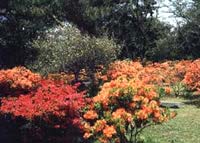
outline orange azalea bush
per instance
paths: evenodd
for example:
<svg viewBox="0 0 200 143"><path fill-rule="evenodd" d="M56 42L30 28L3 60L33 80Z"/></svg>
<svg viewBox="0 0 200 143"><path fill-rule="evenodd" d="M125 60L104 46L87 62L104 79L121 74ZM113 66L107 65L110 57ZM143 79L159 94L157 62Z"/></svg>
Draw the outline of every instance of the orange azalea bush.
<svg viewBox="0 0 200 143"><path fill-rule="evenodd" d="M135 62L126 60L122 61L116 61L113 63L111 63L107 72L102 78L104 80L111 79L115 79L120 76L124 76L128 78L133 78L138 72L139 71L143 69L143 67L140 62L136 61Z"/></svg>
<svg viewBox="0 0 200 143"><path fill-rule="evenodd" d="M0 94L4 95L3 96L8 94L12 94L16 93L14 91L20 92L23 91L28 91L32 89L37 86L38 82L41 80L41 76L39 74L33 73L29 70L24 67L14 67L16 68L5 70L0 70L0 87L1 89Z"/></svg>
<svg viewBox="0 0 200 143"><path fill-rule="evenodd" d="M188 66L187 71L184 77L183 83L184 83L192 90L200 92L200 59L194 61Z"/></svg>
<svg viewBox="0 0 200 143"><path fill-rule="evenodd" d="M85 133L84 136L85 139L94 140L96 139L103 143L113 142L124 143L129 143L136 142L138 134L146 127L153 124L160 123L167 121L171 118L175 116L175 113L169 113L166 109L160 108L159 96L154 86L146 84L145 86L141 81L136 81L133 79L129 79L120 77L113 80L107 82L102 86L101 90L98 95L92 98L93 104L87 105L85 113L83 116L84 122L83 129Z"/></svg>
<svg viewBox="0 0 200 143"><path fill-rule="evenodd" d="M119 77L134 79L135 81L139 81L144 84L153 84L168 90L166 95L173 94L174 94L173 87L180 83L184 86L188 87L190 91L200 91L199 75L200 63L200 59L198 59L194 61L189 60L173 61L168 61L161 63L151 63L144 66L139 63L141 62L135 61L117 61L113 63L109 66L107 74L102 76L101 77L102 80L107 81L113 80ZM170 87L170 91L169 93L169 89Z"/></svg>
<svg viewBox="0 0 200 143"><path fill-rule="evenodd" d="M177 67L175 67L176 63L171 61L169 61L162 63L155 63L149 64L145 66L142 66L140 62L136 61L117 61L113 63L112 63L109 68L107 74L103 76L104 80L106 75L107 79L114 79L120 76L126 77L129 78L133 78L141 81L146 84L155 84L160 85L165 84L169 84L183 80L177 76L176 75L179 71Z"/></svg>

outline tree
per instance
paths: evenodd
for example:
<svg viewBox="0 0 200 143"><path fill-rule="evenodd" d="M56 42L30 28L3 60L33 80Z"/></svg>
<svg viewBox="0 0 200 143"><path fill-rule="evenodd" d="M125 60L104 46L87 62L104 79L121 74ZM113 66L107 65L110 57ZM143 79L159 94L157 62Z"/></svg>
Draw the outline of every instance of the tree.
<svg viewBox="0 0 200 143"><path fill-rule="evenodd" d="M158 36L154 28L152 28L152 22L154 10L156 9L156 0L130 0L132 1L124 0L119 0L115 1L111 0L85 0L83 1L76 1L71 4L67 2L66 9L76 9L80 8L80 11L76 11L74 10L70 13L66 13L66 17L71 20L79 26L83 31L85 30L91 34L100 35L106 32L112 37L114 37L117 41L119 43L124 46L123 47L121 58L134 58L139 56L143 58L146 57L146 52L156 46L155 41L158 37ZM80 17L78 18L74 18L73 20L73 15ZM77 20L80 18L82 20Z"/></svg>
<svg viewBox="0 0 200 143"><path fill-rule="evenodd" d="M174 3L175 8L175 14L177 17L181 17L183 19L183 23L180 25L179 26L177 30L177 39L176 37L177 49L181 50L180 51L180 55L185 58L196 58L200 57L200 49L199 51L200 43L200 24L199 20L200 16L200 3L198 0L188 1L187 1L179 0L183 3Z"/></svg>
<svg viewBox="0 0 200 143"><path fill-rule="evenodd" d="M114 38L116 42L122 46L122 52L119 58L132 58L141 57L142 59L147 58L151 59L151 51L156 48L160 35L159 29L154 25L156 20L154 13L157 8L156 4L156 0L90 0L58 0L54 1L50 0L9 0L5 6L5 11L4 16L6 20L0 22L0 28L1 34L0 45L1 47L0 52L5 54L0 54L1 60L0 64L5 68L12 67L16 65L25 65L34 61L39 51L31 47L30 43L36 38L39 32L44 31L56 25L60 25L62 22L66 21L74 23L79 28L82 33L86 33L92 36L101 36L107 34L110 38Z"/></svg>
<svg viewBox="0 0 200 143"><path fill-rule="evenodd" d="M55 14L57 18L58 17L62 17L62 12L61 14L62 9L60 8L61 4L60 2L48 0L10 0L5 2L1 6L1 10L0 15L5 19L0 21L0 55L1 59L0 60L0 64L3 68L7 68L12 67L16 65L25 65L27 60L34 60L34 58L38 53L27 44L34 39L37 35L37 31L41 31L57 23L54 17Z"/></svg>
<svg viewBox="0 0 200 143"><path fill-rule="evenodd" d="M29 68L43 74L54 73L61 71L64 72L73 72L75 76L75 80L78 80L79 72L83 69L85 69L87 74L93 79L93 74L97 71L95 71L99 65L107 65L111 62L116 59L118 53L120 48L113 40L106 37L97 38L95 37L91 37L87 35L83 35L76 27L71 25L72 24L68 24L63 26L58 26L51 28L44 32L35 40L34 40L32 44L33 48L39 50L39 54L34 62L29 65Z"/></svg>

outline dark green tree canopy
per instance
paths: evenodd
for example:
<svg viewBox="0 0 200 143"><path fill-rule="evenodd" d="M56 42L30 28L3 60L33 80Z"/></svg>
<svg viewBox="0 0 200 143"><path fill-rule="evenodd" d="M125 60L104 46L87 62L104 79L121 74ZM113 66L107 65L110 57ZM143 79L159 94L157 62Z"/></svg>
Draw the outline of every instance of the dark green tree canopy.
<svg viewBox="0 0 200 143"><path fill-rule="evenodd" d="M180 57L178 58L185 58L187 59L196 58L200 57L200 48L199 50L200 44L200 20L199 22L200 14L200 1L196 0L191 1L187 1L179 0L179 4L178 2L174 2L175 12L174 12L176 16L182 18L182 24L177 27L176 45L175 45L178 50L179 48L180 53Z"/></svg>
<svg viewBox="0 0 200 143"><path fill-rule="evenodd" d="M79 15L79 20L73 19L71 13L67 13L66 17L70 19L75 23L81 28L92 34L100 35L106 32L111 36L117 39L118 43L123 44L123 51L121 56L127 58L134 58L140 56L143 58L146 56L146 51L151 50L151 48L155 47L155 41L158 37L158 36L155 30L152 26L153 22L152 23L153 14L156 9L156 0L120 0L116 1L110 0L86 0L82 1L77 1L76 7L72 9L78 9L78 5L81 10L72 15ZM68 10L68 6L71 7L71 5L66 5ZM81 11L81 14L77 14Z"/></svg>
<svg viewBox="0 0 200 143"><path fill-rule="evenodd" d="M158 9L157 4L158 0L8 0L4 0L0 5L0 66L6 68L18 65L25 65L30 62L32 64L40 52L29 44L35 40L39 33L43 32L48 29L57 25L61 25L66 22L70 22L76 25L82 33L97 37L106 35L110 38L113 38L122 48L120 58L135 58L140 57L143 59L158 60L162 58L176 57L182 58L186 54L190 57L199 57L199 49L198 51L200 32L199 25L200 5L198 0L188 1L179 0L175 1L174 5L176 8L174 12L177 17L181 17L184 19L184 23L178 27L172 32L170 29L171 27L159 21L155 14Z"/></svg>

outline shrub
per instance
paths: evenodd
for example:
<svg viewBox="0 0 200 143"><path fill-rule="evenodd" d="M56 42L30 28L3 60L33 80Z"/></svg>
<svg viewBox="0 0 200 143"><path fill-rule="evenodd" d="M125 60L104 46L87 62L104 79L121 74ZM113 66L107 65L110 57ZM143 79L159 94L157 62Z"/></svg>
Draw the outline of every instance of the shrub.
<svg viewBox="0 0 200 143"><path fill-rule="evenodd" d="M39 55L33 65L28 66L32 69L44 74L56 72L61 71L71 71L75 74L77 79L79 73L81 69L85 69L88 71L94 71L98 65L105 65L116 59L117 54L119 50L119 48L112 39L111 41L106 37L98 38L94 37L90 37L87 35L82 35L79 30L75 27L69 24L69 25L61 27L62 26L57 26L53 28L48 30L41 36L36 39L32 44L34 48L38 49Z"/></svg>
<svg viewBox="0 0 200 143"><path fill-rule="evenodd" d="M123 61L116 61L110 64L109 67L109 68L106 74L103 78L108 79L115 79L120 76L124 76L128 78L134 78L139 71L143 69L143 67L140 62L136 61L131 61L125 60Z"/></svg>
<svg viewBox="0 0 200 143"><path fill-rule="evenodd" d="M200 88L199 77L200 73L199 75L200 68L199 59L198 59L194 61L189 60L173 61L168 61L161 63L148 63L145 65L141 65L141 63L137 61L116 61L110 64L110 65L106 74L102 76L101 77L102 80L107 81L115 79L119 77L125 77L131 79L142 82L144 84L153 84L161 88L163 88L167 90L169 90L164 93L166 95L173 94L176 96L192 96L191 92L196 92L195 95L199 95ZM171 90L172 92L169 91Z"/></svg>
<svg viewBox="0 0 200 143"><path fill-rule="evenodd" d="M190 64L189 64L185 75L183 80L183 84L184 82L190 89L191 90L200 92L200 59L198 59L194 61Z"/></svg>
<svg viewBox="0 0 200 143"><path fill-rule="evenodd" d="M11 94L11 95L15 95L20 93L24 93L25 92L30 91L36 87L37 87L38 83L41 79L41 76L38 74L33 73L29 70L24 67L14 67L16 68L5 70L0 70L0 89L1 87L0 94L3 96Z"/></svg>
<svg viewBox="0 0 200 143"><path fill-rule="evenodd" d="M1 105L0 110L2 114L9 113L11 114L15 117L22 117L28 120L37 121L38 117L44 121L51 127L57 127L66 128L69 126L67 125L78 123L79 117L79 110L85 105L84 92L77 93L77 86L73 86L67 85L60 81L42 80L40 83L40 87L35 91L33 91L27 94L28 95L23 95L23 94L16 98L16 97L3 98L1 101Z"/></svg>
<svg viewBox="0 0 200 143"><path fill-rule="evenodd" d="M182 97L190 96L189 92L185 84L184 84L180 82L181 83L177 83L172 86L172 91L173 89L172 95L176 96L177 97L183 96Z"/></svg>
<svg viewBox="0 0 200 143"><path fill-rule="evenodd" d="M15 124L20 122L21 125L17 127L20 132L16 132L16 136L20 136L20 139L24 139L24 141L19 141L24 143L33 142L75 142L75 140L79 140L82 136L82 127L80 119L80 109L84 107L86 103L84 97L84 92L77 92L77 85L75 86L66 85L60 81L42 80L39 87L34 91L30 92L26 95L22 94L18 97L14 97L2 98L1 103L0 112L1 116L9 114L11 116L12 120ZM13 128L17 128L14 125Z"/></svg>
<svg viewBox="0 0 200 143"><path fill-rule="evenodd" d="M151 85L145 85L140 82L135 82L134 80L121 77L106 83L103 85L101 90L98 95L93 98L93 105L88 105L85 109L85 114L83 115L84 121L84 132L85 130L84 138L91 140L98 140L103 143L111 142L128 143L136 142L138 135L144 128L148 126L166 121L176 115L172 111L170 114L166 109L160 108L159 96L156 91L155 87Z"/></svg>

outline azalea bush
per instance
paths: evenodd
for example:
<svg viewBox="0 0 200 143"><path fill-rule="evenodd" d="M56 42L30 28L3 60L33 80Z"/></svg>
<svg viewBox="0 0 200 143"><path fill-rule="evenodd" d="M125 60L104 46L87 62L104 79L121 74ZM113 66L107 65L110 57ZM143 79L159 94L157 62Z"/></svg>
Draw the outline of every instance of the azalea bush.
<svg viewBox="0 0 200 143"><path fill-rule="evenodd" d="M5 70L0 70L0 94L1 96L12 95L16 95L16 94L30 91L38 86L38 82L41 80L41 76L38 74L32 72L24 67L16 67L11 69Z"/></svg>
<svg viewBox="0 0 200 143"><path fill-rule="evenodd" d="M151 85L145 85L141 82L125 78L120 77L116 79L106 83L102 86L101 90L98 95L92 98L93 104L86 106L85 110L85 114L83 115L84 123L84 132L85 130L84 138L92 141L97 140L103 143L115 142L124 143L130 143L137 142L137 138L139 134L142 130L148 126L164 122L175 116L175 113L162 108L160 108L159 95L155 87Z"/></svg>
<svg viewBox="0 0 200 143"><path fill-rule="evenodd" d="M80 114L80 109L84 107L86 103L86 99L84 99L84 92L78 92L77 89L78 84L73 86L64 84L64 82L60 81L44 80L39 81L40 86L37 89L24 95L24 94L19 95L19 97L5 97L1 100L1 104L0 111L1 115L10 114L12 118L17 120L21 118L25 119L35 126L32 127L38 127L45 132L50 130L57 129L74 134L73 136L66 136L66 138L73 138L81 133L80 127L81 129Z"/></svg>
<svg viewBox="0 0 200 143"><path fill-rule="evenodd" d="M106 81L107 80L116 79L117 77L122 76L129 78L133 78L139 71L143 69L143 65L138 61L133 61L126 60L122 61L116 61L110 64L108 70L105 74L105 75L101 77L102 79Z"/></svg>
<svg viewBox="0 0 200 143"><path fill-rule="evenodd" d="M115 79L119 77L125 77L127 78L141 81L144 84L152 84L156 86L161 87L168 90L168 94L165 95L169 95L169 91L170 89L170 94L177 96L193 95L187 93L196 92L199 94L200 89L199 78L200 60L198 59L194 61L189 60L175 61L168 61L161 63L147 63L146 65L142 65L141 62L137 61L116 61L111 64L110 65L106 74L102 76L101 75L101 79L105 81L109 81Z"/></svg>
<svg viewBox="0 0 200 143"><path fill-rule="evenodd" d="M190 90L195 91L197 91L199 94L200 90L200 59L198 59L194 61L189 65L188 66L187 71L184 77L183 83L184 83L188 86Z"/></svg>
<svg viewBox="0 0 200 143"><path fill-rule="evenodd" d="M33 138L38 137L42 140L45 136L49 139L45 142L79 142L85 138L84 142L94 142L96 141L104 143L111 142L128 143L137 142L140 134L143 129L149 126L162 123L176 116L176 113L171 112L167 109L160 107L160 100L161 96L188 96L192 92L200 92L199 79L200 60L192 61L187 60L179 61L168 61L161 63L150 63L142 64L138 61L116 61L110 64L106 73L104 70L106 66L100 65L96 66L93 82L89 82L93 85L102 85L94 90L89 85L79 89L77 84L73 85L74 81L77 77L73 72L68 71L60 73L50 74L46 77L42 77L38 74L33 73L29 70L23 67L18 67L11 69L0 71L0 85L1 89L0 94L5 95L1 100L0 113L2 118L5 115L11 115L11 120L27 122L30 129L25 131L23 135L28 135L27 140L31 135ZM78 78L84 81L89 81L88 68L83 69L79 69L79 74ZM58 141L58 136L53 138L56 133L63 138ZM85 89L89 92L80 92ZM90 91L94 91L92 95Z"/></svg>

